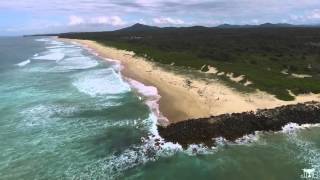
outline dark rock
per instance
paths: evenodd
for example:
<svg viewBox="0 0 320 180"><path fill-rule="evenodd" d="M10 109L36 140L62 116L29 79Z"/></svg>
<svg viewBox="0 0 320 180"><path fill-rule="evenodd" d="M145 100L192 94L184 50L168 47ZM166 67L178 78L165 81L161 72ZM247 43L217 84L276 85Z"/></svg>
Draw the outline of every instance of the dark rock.
<svg viewBox="0 0 320 180"><path fill-rule="evenodd" d="M278 107L273 109L267 109L259 110L255 113L251 111L251 112L236 113L219 115L220 116L214 116L207 118L193 119L173 124L166 127L158 126L158 130L161 136L167 141L181 144L184 148L191 144L198 144L203 143L211 147L214 143L213 138L223 137L231 142L248 134L252 134L256 131L278 131L282 130L282 127L291 122L296 123L300 125L305 124L311 124L320 123L320 103L312 101L313 102L302 103Z"/></svg>

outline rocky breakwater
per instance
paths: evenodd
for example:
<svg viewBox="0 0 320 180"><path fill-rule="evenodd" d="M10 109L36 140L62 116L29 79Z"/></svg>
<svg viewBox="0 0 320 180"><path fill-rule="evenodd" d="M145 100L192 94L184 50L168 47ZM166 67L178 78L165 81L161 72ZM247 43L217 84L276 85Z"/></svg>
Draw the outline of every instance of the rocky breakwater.
<svg viewBox="0 0 320 180"><path fill-rule="evenodd" d="M183 147L187 147L187 145L204 143L208 146L213 146L215 142L214 138L222 137L230 141L234 141L237 139L249 134L252 134L257 131L279 131L283 129L281 128L289 123L296 123L300 125L305 124L313 124L320 123L320 102L313 102L302 103L278 107L273 109L264 109L253 112L248 112L228 114L197 119L192 119L170 125L166 127L158 126L159 134L167 141L181 144Z"/></svg>

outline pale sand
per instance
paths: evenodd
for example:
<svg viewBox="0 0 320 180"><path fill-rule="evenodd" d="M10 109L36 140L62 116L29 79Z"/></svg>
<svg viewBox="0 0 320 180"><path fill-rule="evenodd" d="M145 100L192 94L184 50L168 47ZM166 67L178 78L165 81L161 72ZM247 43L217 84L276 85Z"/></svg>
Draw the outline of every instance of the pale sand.
<svg viewBox="0 0 320 180"><path fill-rule="evenodd" d="M234 77L234 74L232 73L228 73L226 76L232 81L240 83L238 82L242 81L245 77L244 75L237 76L239 77Z"/></svg>
<svg viewBox="0 0 320 180"><path fill-rule="evenodd" d="M217 74L218 72L218 70L216 68L209 65L208 66L208 71L202 73L213 74ZM208 65L203 65L200 70L201 73L203 69L204 68L206 68L204 67Z"/></svg>
<svg viewBox="0 0 320 180"><path fill-rule="evenodd" d="M291 73L291 76L294 78L309 78L313 76L311 75L305 74L301 74ZM280 72L285 75L288 75L289 74L287 69L283 70Z"/></svg>
<svg viewBox="0 0 320 180"><path fill-rule="evenodd" d="M285 69L281 71L282 74L287 75L289 74L287 69Z"/></svg>
<svg viewBox="0 0 320 180"><path fill-rule="evenodd" d="M254 84L250 81L248 80L242 85L247 86Z"/></svg>
<svg viewBox="0 0 320 180"><path fill-rule="evenodd" d="M315 100L316 101L320 101L320 94L312 94L300 95L293 101L283 101L279 100L272 95L257 90L255 93L245 94L237 91L225 85L218 80L213 79L208 82L197 79L191 79L191 86L187 85L186 80L189 78L183 75L178 75L170 71L168 71L145 59L138 57L134 57L134 53L123 50L119 50L114 48L101 45L97 42L86 40L67 40L72 42L76 42L94 50L102 57L119 60L123 66L122 74L126 77L132 78L144 83L144 84L154 86L158 89L161 96L160 102L160 110L169 120L172 123L194 118L200 118L227 113L250 111L266 108L273 108L278 106Z"/></svg>
<svg viewBox="0 0 320 180"><path fill-rule="evenodd" d="M291 75L296 78L308 78L313 76L306 74L298 74L292 73Z"/></svg>

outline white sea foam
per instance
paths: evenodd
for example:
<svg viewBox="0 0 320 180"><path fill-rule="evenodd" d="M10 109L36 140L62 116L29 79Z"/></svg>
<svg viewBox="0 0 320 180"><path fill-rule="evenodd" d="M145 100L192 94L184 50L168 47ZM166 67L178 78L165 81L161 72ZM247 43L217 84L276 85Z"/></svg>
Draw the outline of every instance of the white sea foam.
<svg viewBox="0 0 320 180"><path fill-rule="evenodd" d="M116 73L113 69L109 68L110 69L104 69L88 71L84 73L79 74L79 75L73 83L74 86L78 88L79 91L87 94L94 97L96 96L110 94L117 94L124 93L130 91L130 87L125 83L122 80L120 75Z"/></svg>
<svg viewBox="0 0 320 180"><path fill-rule="evenodd" d="M209 147L205 145L201 144L193 144L189 145L187 149L183 151L186 153L191 156L203 154L212 154L216 153L217 149L216 147Z"/></svg>
<svg viewBox="0 0 320 180"><path fill-rule="evenodd" d="M217 146L223 146L227 144L230 145L249 145L255 142L261 141L260 137L263 132L259 131L257 131L252 134L248 134L243 136L243 137L237 139L233 142L231 142L222 137L214 138L213 140L216 142ZM320 124L307 124L299 125L295 123L288 123L287 125L283 126L281 131L279 132L275 132L273 133L278 133L293 134L297 132L299 130L314 127L320 127Z"/></svg>
<svg viewBox="0 0 320 180"><path fill-rule="evenodd" d="M50 50L43 52L41 56L40 57L38 53L33 56L33 59L38 60L47 60L58 61L64 58L65 54L60 50L50 49ZM46 44L51 44L61 47L59 46L63 47L63 43L46 38L42 38L44 39L36 39L36 41L42 41L48 43Z"/></svg>
<svg viewBox="0 0 320 180"><path fill-rule="evenodd" d="M74 45L57 45L53 46L48 46L45 48L50 49L63 48L73 48L77 46Z"/></svg>
<svg viewBox="0 0 320 180"><path fill-rule="evenodd" d="M296 123L288 123L288 124L282 127L282 131L281 132L290 134L295 133L299 130L304 129L315 127L320 127L320 123L314 124L307 124L299 125Z"/></svg>
<svg viewBox="0 0 320 180"><path fill-rule="evenodd" d="M39 39L35 39L35 41L42 42L49 42L51 40L48 38L41 38Z"/></svg>
<svg viewBox="0 0 320 180"><path fill-rule="evenodd" d="M294 123L288 123L288 124L282 127L282 132L285 133L295 133L298 128L299 130L300 126L298 124Z"/></svg>
<svg viewBox="0 0 320 180"><path fill-rule="evenodd" d="M83 52L82 49L78 48L71 48L73 49L68 49L64 51L65 55L68 57L76 57L85 56L81 53Z"/></svg>
<svg viewBox="0 0 320 180"><path fill-rule="evenodd" d="M102 57L98 57L105 60L110 63L111 67L118 73L122 73L120 72L122 71L124 67L120 62L119 60L111 59Z"/></svg>
<svg viewBox="0 0 320 180"><path fill-rule="evenodd" d="M47 51L42 52L40 56L37 54L33 56L33 59L38 60L46 60L59 61L63 59L65 57L76 57L83 56L82 53L83 49L81 47L74 45L66 44L63 42L46 38L42 39L37 39L37 41L41 41L46 42L47 46Z"/></svg>
<svg viewBox="0 0 320 180"><path fill-rule="evenodd" d="M114 62L118 64L121 64L119 60L112 59L108 58L103 58L107 61Z"/></svg>
<svg viewBox="0 0 320 180"><path fill-rule="evenodd" d="M67 72L72 70L81 69L86 69L97 66L99 63L95 60L91 58L83 56L82 51L84 50L80 48L73 45L66 45L62 44L57 41L53 41L53 44L59 44L61 45L50 46L51 48L44 52L40 53L40 57L38 53L33 56L32 59L37 60L46 60L55 61L57 62L56 66L52 67L33 67L28 71L37 72ZM46 39L42 40L46 42ZM51 43L50 39L48 42ZM65 57L69 57L67 58L65 60Z"/></svg>
<svg viewBox="0 0 320 180"><path fill-rule="evenodd" d="M56 48L48 49L48 52L56 53L59 52L63 52L74 51L77 50L78 51L82 48L75 47L71 47L61 46L60 48Z"/></svg>
<svg viewBox="0 0 320 180"><path fill-rule="evenodd" d="M291 123L283 127L283 132L287 135L289 142L293 143L298 149L298 153L295 157L300 160L308 164L308 167L304 167L307 169L315 169L315 170L319 175L320 173L320 149L316 147L314 143L307 140L303 139L299 133L299 130L308 128L313 127L319 127L319 124L312 125L308 124L300 126L294 123Z"/></svg>
<svg viewBox="0 0 320 180"><path fill-rule="evenodd" d="M92 49L87 46L83 46L83 49L84 47L87 51L96 56L99 57L99 53L98 53L93 49ZM111 59L110 58L110 60L111 60Z"/></svg>
<svg viewBox="0 0 320 180"><path fill-rule="evenodd" d="M58 52L59 53L49 53L45 55L34 57L33 58L33 59L38 60L47 60L58 61L63 59L65 55L66 54L62 53Z"/></svg>
<svg viewBox="0 0 320 180"><path fill-rule="evenodd" d="M52 46L48 46L44 48L49 49L51 50L52 49L62 48L66 46L64 45L56 45Z"/></svg>
<svg viewBox="0 0 320 180"><path fill-rule="evenodd" d="M49 40L47 44L59 46L62 45L64 45L64 42L53 40L51 38L50 42Z"/></svg>
<svg viewBox="0 0 320 180"><path fill-rule="evenodd" d="M312 142L306 141L300 139L294 138L293 142L297 145L301 154L298 155L298 159L303 159L304 162L308 164L308 167L304 167L308 169L309 169L313 168L319 175L320 173L320 153L319 149L315 147L315 146Z"/></svg>
<svg viewBox="0 0 320 180"><path fill-rule="evenodd" d="M60 69L74 70L77 69L86 69L94 67L98 65L99 63L91 58L87 57L71 57L73 58L68 58L57 62L59 66L57 67Z"/></svg>
<svg viewBox="0 0 320 180"><path fill-rule="evenodd" d="M74 172L74 168L67 169L67 175L76 179L119 179L127 169L133 168L151 161L155 161L161 157L166 157L171 156L178 152L182 150L181 145L175 145L171 143L167 143L157 138L161 138L153 135L149 135L151 136L147 138L142 138L142 143L140 144L133 145L119 153L113 154L103 159L96 161L94 161L83 168L85 169L80 172ZM143 120L138 120L145 125L147 129L151 123L156 121L156 116L150 114L148 118ZM162 144L164 145L155 146L155 143ZM134 125L133 123L129 125ZM120 124L121 126L124 124Z"/></svg>
<svg viewBox="0 0 320 180"><path fill-rule="evenodd" d="M135 88L138 92L139 93L145 96L149 97L153 97L157 99L161 97L160 96L158 93L157 88L156 88L152 86L147 86L139 82L132 79L128 79L128 81L133 88Z"/></svg>
<svg viewBox="0 0 320 180"><path fill-rule="evenodd" d="M47 51L45 52L48 53L62 53L66 56L71 57L76 57L83 56L82 53L83 50L80 48L76 47L70 48L62 47L60 48L50 49Z"/></svg>
<svg viewBox="0 0 320 180"><path fill-rule="evenodd" d="M74 107L64 107L53 105L45 105L42 104L27 108L19 113L23 116L23 127L28 126L26 127L41 126L45 126L58 119L55 117L55 115L62 114L66 115L70 114L75 111Z"/></svg>
<svg viewBox="0 0 320 180"><path fill-rule="evenodd" d="M118 73L122 72L120 71L123 70L124 67L120 64L118 63L116 63L115 62L111 64L112 68Z"/></svg>
<svg viewBox="0 0 320 180"><path fill-rule="evenodd" d="M260 140L259 135L260 132L256 131L258 132L256 132L253 134L249 134L235 140L235 143L238 144L249 144L254 142L258 142L256 141Z"/></svg>
<svg viewBox="0 0 320 180"><path fill-rule="evenodd" d="M31 63L30 59L23 61L17 64L16 65L20 67L26 66L27 64Z"/></svg>
<svg viewBox="0 0 320 180"><path fill-rule="evenodd" d="M106 158L97 160L91 163L87 163L87 165L85 166L83 171L79 172L75 172L74 168L69 168L66 172L67 176L71 179L108 179L112 180L113 179L117 179L122 175L124 171L142 164L149 161L149 160L141 150L137 148L132 147L131 149L128 149L123 152L119 155L113 155Z"/></svg>
<svg viewBox="0 0 320 180"><path fill-rule="evenodd" d="M147 86L137 81L128 78L128 81L131 86L132 87L140 94L148 98L147 99L145 103L146 103L150 109L158 118L158 122L163 125L167 125L169 122L167 118L163 116L159 109L159 105L158 101L159 101L161 97L158 93L158 89L152 86Z"/></svg>
<svg viewBox="0 0 320 180"><path fill-rule="evenodd" d="M54 113L54 110L51 108L47 106L43 105L40 105L36 106L28 108L21 112L21 114L25 117L24 120L24 125L31 127L34 126L44 125L48 123L50 118Z"/></svg>
<svg viewBox="0 0 320 180"><path fill-rule="evenodd" d="M252 134L248 134L236 139L235 141L230 141L222 137L213 138L213 140L215 143L216 147L222 147L226 145L253 145L251 144L260 141L260 133L262 133L263 132L256 131L256 132Z"/></svg>
<svg viewBox="0 0 320 180"><path fill-rule="evenodd" d="M259 131L253 132L255 133L245 135L242 137L237 139L233 142L229 141L222 137L215 138L213 139L215 142L217 146L223 146L227 144L230 145L250 145L254 142L256 142L261 141L260 136L265 132ZM298 130L305 129L313 127L320 127L320 124L307 124L299 125L295 123L288 123L287 125L283 126L281 131L279 132L272 132L275 133L295 134ZM262 143L264 142L260 142L258 143Z"/></svg>

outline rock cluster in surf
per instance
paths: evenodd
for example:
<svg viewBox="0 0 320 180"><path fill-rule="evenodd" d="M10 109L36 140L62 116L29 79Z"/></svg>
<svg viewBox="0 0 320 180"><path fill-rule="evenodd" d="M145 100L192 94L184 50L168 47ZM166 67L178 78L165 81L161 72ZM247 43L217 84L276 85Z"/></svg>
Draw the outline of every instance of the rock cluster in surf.
<svg viewBox="0 0 320 180"><path fill-rule="evenodd" d="M313 102L299 103L299 104L283 106L272 109L267 109L259 110L256 112L249 112L226 114L205 118L193 119L173 124L166 127L158 126L158 130L161 136L167 141L178 143L185 147L191 144L198 144L203 143L209 146L215 145L214 138L222 137L230 141L233 141L246 135L254 133L256 131L278 131L282 130L282 127L291 122L296 123L300 125L305 124L313 124L320 123L320 102L311 101Z"/></svg>

